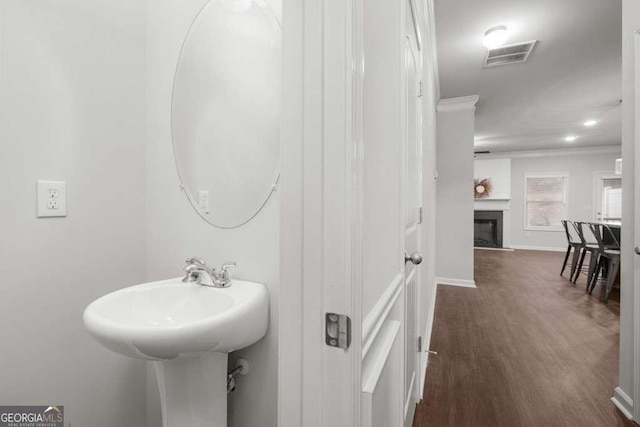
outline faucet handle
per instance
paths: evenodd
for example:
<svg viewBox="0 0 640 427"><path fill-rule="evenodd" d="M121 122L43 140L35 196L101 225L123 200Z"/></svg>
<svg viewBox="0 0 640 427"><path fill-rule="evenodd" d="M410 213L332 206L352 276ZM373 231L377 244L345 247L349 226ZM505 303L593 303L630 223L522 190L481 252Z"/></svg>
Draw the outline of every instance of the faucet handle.
<svg viewBox="0 0 640 427"><path fill-rule="evenodd" d="M206 262L202 258L194 256L185 260L186 264L190 265L195 264L197 264L201 266L206 266Z"/></svg>
<svg viewBox="0 0 640 427"><path fill-rule="evenodd" d="M187 265L185 265L183 269L185 273L185 277L182 280L182 282L190 282L194 280L194 276L198 268L194 263L187 263Z"/></svg>
<svg viewBox="0 0 640 427"><path fill-rule="evenodd" d="M218 279L223 287L226 287L231 281L230 276L228 270L236 266L236 262L224 262L220 268L220 271L218 275Z"/></svg>
<svg viewBox="0 0 640 427"><path fill-rule="evenodd" d="M221 273L222 272L225 272L230 268L236 267L237 263L235 262L224 262L220 268Z"/></svg>
<svg viewBox="0 0 640 427"><path fill-rule="evenodd" d="M186 273L190 273L196 270L197 268L198 267L194 264L190 263L186 263L184 267L183 266L183 271Z"/></svg>

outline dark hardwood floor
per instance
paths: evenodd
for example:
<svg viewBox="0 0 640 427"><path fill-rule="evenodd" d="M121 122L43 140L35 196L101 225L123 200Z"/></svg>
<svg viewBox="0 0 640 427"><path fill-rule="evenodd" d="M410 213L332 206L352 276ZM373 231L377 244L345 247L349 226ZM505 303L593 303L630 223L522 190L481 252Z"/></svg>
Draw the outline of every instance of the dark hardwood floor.
<svg viewBox="0 0 640 427"><path fill-rule="evenodd" d="M590 296L585 293L585 280L582 276L575 286L559 274L563 257L561 253L530 251L514 252L475 250L476 289L447 286L438 287L431 349L439 354L430 356L425 389L425 399L417 406L414 427L554 427L558 426L577 427L637 426L625 418L614 406L610 399L617 384L618 369L619 317L619 296L616 289L607 305L599 300L598 289Z"/></svg>

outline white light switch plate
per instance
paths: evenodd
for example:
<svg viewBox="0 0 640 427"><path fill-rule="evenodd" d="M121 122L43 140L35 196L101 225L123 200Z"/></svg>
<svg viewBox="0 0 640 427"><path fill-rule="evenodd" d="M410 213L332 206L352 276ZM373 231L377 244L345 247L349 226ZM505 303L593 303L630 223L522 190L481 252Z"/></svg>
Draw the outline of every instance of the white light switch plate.
<svg viewBox="0 0 640 427"><path fill-rule="evenodd" d="M39 180L37 183L37 217L67 217L66 189L66 182L50 181L43 181Z"/></svg>

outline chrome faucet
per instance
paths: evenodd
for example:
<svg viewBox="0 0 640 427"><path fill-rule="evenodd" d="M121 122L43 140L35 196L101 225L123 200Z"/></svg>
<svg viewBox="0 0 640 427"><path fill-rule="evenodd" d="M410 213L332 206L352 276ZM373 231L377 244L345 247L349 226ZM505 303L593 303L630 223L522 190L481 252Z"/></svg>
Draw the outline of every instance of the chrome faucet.
<svg viewBox="0 0 640 427"><path fill-rule="evenodd" d="M236 262L225 262L220 268L220 273L217 273L215 268L210 268L202 258L197 257L193 257L186 260L186 265L184 266L185 276L182 281L186 283L190 282L194 282L199 285L221 288L229 287L231 284L231 279L228 270L231 268L236 266Z"/></svg>

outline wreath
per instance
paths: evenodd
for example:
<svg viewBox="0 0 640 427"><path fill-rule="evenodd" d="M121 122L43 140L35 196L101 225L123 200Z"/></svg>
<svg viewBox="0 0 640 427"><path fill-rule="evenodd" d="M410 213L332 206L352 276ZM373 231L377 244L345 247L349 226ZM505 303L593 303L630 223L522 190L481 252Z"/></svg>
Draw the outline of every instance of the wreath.
<svg viewBox="0 0 640 427"><path fill-rule="evenodd" d="M489 196L491 191L492 186L490 179L486 178L481 180L477 179L474 179L474 198L485 198Z"/></svg>

